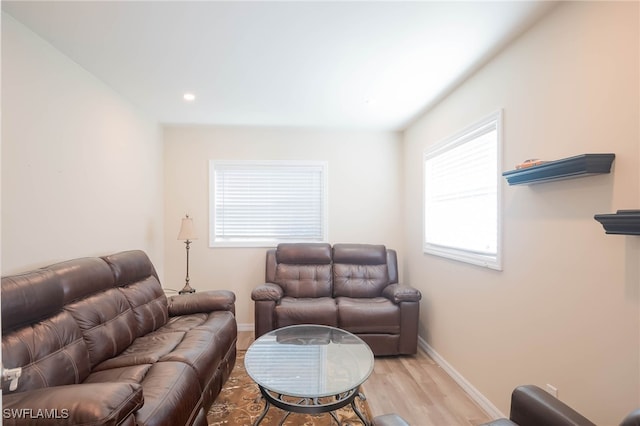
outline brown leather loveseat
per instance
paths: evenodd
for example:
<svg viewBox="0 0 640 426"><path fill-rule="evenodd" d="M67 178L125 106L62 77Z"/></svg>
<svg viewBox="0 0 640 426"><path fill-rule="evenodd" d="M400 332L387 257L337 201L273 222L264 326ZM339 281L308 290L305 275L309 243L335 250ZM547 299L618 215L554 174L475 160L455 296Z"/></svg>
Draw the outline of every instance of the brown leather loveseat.
<svg viewBox="0 0 640 426"><path fill-rule="evenodd" d="M143 251L127 251L108 256L76 259L21 274L2 277L2 358L4 370L22 368L18 380L2 382L4 424L107 425L207 425L206 413L235 364L237 332L235 313L235 295L228 291L203 292L166 298L154 267Z"/></svg>
<svg viewBox="0 0 640 426"><path fill-rule="evenodd" d="M381 245L349 244L301 243L286 243L266 252L266 282L253 290L252 297L255 303L255 330L256 338L272 330L290 325L310 323L337 327L355 334L368 343L375 355L415 354L417 349L420 291L398 283L397 258L396 252Z"/></svg>

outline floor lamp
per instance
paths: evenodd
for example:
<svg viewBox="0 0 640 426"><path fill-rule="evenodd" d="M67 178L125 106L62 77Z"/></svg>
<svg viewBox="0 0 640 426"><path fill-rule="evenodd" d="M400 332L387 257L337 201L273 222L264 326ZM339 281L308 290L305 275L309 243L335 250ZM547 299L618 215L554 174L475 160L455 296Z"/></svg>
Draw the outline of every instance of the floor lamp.
<svg viewBox="0 0 640 426"><path fill-rule="evenodd" d="M189 283L190 280L189 275L189 255L190 243L197 238L194 230L193 221L188 214L182 220L181 227L177 239L180 240L184 240L186 245L186 278L185 285L182 290L179 291L179 294L194 293L196 290L191 287Z"/></svg>

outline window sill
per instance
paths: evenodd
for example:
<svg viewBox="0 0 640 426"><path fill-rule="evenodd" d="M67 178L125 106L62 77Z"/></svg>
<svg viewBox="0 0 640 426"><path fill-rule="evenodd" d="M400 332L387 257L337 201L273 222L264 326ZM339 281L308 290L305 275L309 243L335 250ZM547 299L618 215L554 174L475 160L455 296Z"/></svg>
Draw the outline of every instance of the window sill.
<svg viewBox="0 0 640 426"><path fill-rule="evenodd" d="M458 261L499 271L502 271L502 265L501 260L498 256L484 255L445 247L429 245L428 244L423 247L423 253Z"/></svg>

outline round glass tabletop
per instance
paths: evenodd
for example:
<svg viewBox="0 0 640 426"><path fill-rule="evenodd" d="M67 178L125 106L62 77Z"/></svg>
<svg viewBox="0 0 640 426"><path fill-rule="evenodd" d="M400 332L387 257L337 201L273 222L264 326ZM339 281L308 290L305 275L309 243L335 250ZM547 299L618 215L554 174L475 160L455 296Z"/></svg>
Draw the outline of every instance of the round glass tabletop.
<svg viewBox="0 0 640 426"><path fill-rule="evenodd" d="M338 395L356 388L364 382L372 372L374 364L374 356L368 345L358 337L346 331L332 327L317 325L295 325L278 329L265 334L254 341L247 351L244 362L247 373L259 385L275 393L304 398L315 398Z"/></svg>

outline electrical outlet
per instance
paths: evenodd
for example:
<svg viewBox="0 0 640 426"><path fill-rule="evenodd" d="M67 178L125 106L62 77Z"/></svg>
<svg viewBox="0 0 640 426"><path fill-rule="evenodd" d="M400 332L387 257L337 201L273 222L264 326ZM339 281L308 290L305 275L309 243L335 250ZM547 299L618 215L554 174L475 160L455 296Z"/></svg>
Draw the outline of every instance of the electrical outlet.
<svg viewBox="0 0 640 426"><path fill-rule="evenodd" d="M556 398L558 398L558 389L554 386L550 384L546 384L546 391Z"/></svg>

